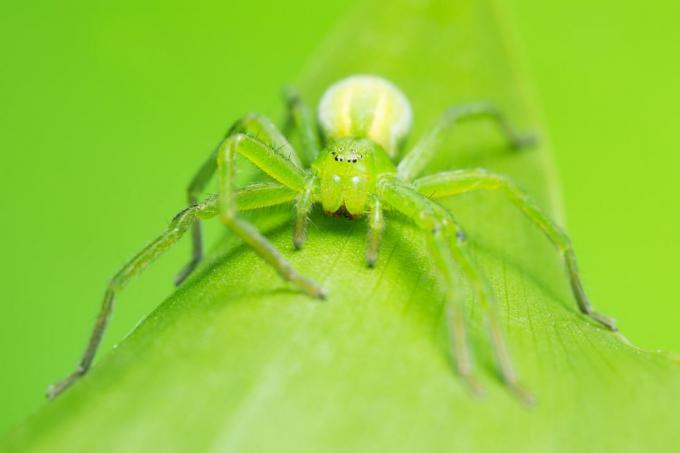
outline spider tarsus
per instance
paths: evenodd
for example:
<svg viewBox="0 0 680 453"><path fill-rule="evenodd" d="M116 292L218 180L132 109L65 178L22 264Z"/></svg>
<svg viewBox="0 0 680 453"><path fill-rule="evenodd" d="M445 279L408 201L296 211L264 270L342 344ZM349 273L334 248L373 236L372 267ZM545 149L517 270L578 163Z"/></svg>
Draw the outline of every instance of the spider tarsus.
<svg viewBox="0 0 680 453"><path fill-rule="evenodd" d="M49 385L46 392L46 398L49 400L53 400L69 387L80 377L85 373L79 368L78 370L70 375L66 378L56 383Z"/></svg>
<svg viewBox="0 0 680 453"><path fill-rule="evenodd" d="M486 391L477 378L472 375L461 375L464 381L468 390L473 397L478 398L482 398L486 395Z"/></svg>
<svg viewBox="0 0 680 453"><path fill-rule="evenodd" d="M508 384L508 386L513 394L524 406L529 407L534 407L536 404L536 399L534 395L522 386L516 383Z"/></svg>
<svg viewBox="0 0 680 453"><path fill-rule="evenodd" d="M326 291L322 287L312 280L308 279L304 277L299 277L292 280L297 280L296 283L300 289L302 289L306 294L310 296L321 300L325 300L327 296Z"/></svg>
<svg viewBox="0 0 680 453"><path fill-rule="evenodd" d="M69 386L70 386L70 382L68 385L62 382L59 383L50 385L47 390L46 394L46 398L49 400L53 400L58 396Z"/></svg>
<svg viewBox="0 0 680 453"><path fill-rule="evenodd" d="M537 146L540 141L539 137L537 133L529 132L530 133L521 134L517 136L513 139L511 143L511 147L515 150L519 150L533 148Z"/></svg>
<svg viewBox="0 0 680 453"><path fill-rule="evenodd" d="M297 250L301 250L303 247L305 241L304 238L302 238L294 237L293 240L294 249Z"/></svg>
<svg viewBox="0 0 680 453"><path fill-rule="evenodd" d="M322 288L318 287L320 288L317 288L317 293L316 291L315 297L321 300L325 300L327 299L327 295L326 291Z"/></svg>
<svg viewBox="0 0 680 453"><path fill-rule="evenodd" d="M592 311L587 315L605 327L609 330L613 332L618 332L619 330L615 319L601 314L597 312Z"/></svg>
<svg viewBox="0 0 680 453"><path fill-rule="evenodd" d="M378 255L379 254L370 252L366 254L366 263L369 268L374 268L378 259Z"/></svg>
<svg viewBox="0 0 680 453"><path fill-rule="evenodd" d="M197 267L200 261L201 260L193 260L188 263L185 267L176 277L174 282L176 287L179 287L193 272Z"/></svg>

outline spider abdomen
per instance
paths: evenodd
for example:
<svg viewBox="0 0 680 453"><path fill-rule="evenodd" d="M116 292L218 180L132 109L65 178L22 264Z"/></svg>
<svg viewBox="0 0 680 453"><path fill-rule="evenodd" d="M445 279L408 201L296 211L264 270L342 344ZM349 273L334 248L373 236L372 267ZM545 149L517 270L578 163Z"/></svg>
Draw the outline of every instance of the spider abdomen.
<svg viewBox="0 0 680 453"><path fill-rule="evenodd" d="M329 141L344 137L368 138L381 145L391 158L395 158L399 146L411 128L412 115L410 105L405 95L394 84L380 77L367 75L359 75L346 78L336 83L326 90L319 104L319 122L325 136Z"/></svg>

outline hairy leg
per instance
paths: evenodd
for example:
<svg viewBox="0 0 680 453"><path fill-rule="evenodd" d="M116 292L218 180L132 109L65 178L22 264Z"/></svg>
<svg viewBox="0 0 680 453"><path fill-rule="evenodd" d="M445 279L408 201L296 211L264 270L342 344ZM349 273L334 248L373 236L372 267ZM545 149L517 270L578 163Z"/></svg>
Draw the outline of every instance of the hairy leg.
<svg viewBox="0 0 680 453"><path fill-rule="evenodd" d="M314 191L318 182L317 178L314 176L310 176L307 181L304 189L299 195L296 202L295 207L296 218L295 219L293 235L293 243L296 249L301 249L306 238L306 232L309 214L314 203Z"/></svg>
<svg viewBox="0 0 680 453"><path fill-rule="evenodd" d="M196 204L201 194L217 170L217 156L220 148L229 137L235 134L240 133L256 138L269 146L279 154L293 163L296 167L301 168L300 157L272 121L262 115L255 113L250 113L239 120L232 126L223 139L199 169L190 183L187 191L189 206ZM175 284L180 285L196 268L203 258L202 229L200 222L195 222L192 228L192 258L176 277Z"/></svg>
<svg viewBox="0 0 680 453"><path fill-rule="evenodd" d="M300 144L302 149L302 155L301 157L306 165L310 165L317 157L319 153L319 140L316 125L313 116L308 107L300 97L296 90L290 87L284 90L284 99L287 107L286 132L295 130L299 135Z"/></svg>
<svg viewBox="0 0 680 453"><path fill-rule="evenodd" d="M176 215L166 231L127 263L123 267L111 280L108 286L87 347L76 370L63 380L49 387L47 394L48 398L52 399L61 393L89 370L112 313L116 296L129 282L176 243L195 222L214 217L217 213L217 197L213 196L198 204L193 205ZM242 210L258 209L292 201L295 197L296 193L278 183L250 185L240 190L234 195Z"/></svg>
<svg viewBox="0 0 680 453"><path fill-rule="evenodd" d="M458 371L473 389L479 389L472 375L472 368L470 348L465 337L462 307L464 301L462 297L455 297L459 286L455 284L456 272L462 272L474 291L478 302L484 311L491 340L495 353L501 377L510 390L524 403L531 404L533 400L532 396L520 385L502 332L497 317L493 294L465 250L465 242L462 230L447 210L407 186L395 181L385 181L380 184L380 194L390 206L410 218L425 231L428 238L430 252L433 257L436 267L446 286L447 304L451 317L453 343L457 358Z"/></svg>
<svg viewBox="0 0 680 453"><path fill-rule="evenodd" d="M577 265L576 258L570 239L538 206L527 193L521 190L507 178L501 175L495 174L483 169L472 169L439 173L418 179L414 183L417 191L433 199L457 195L473 191L484 190L499 190L505 193L509 198L534 224L538 226L561 254L570 279L572 291L582 312L612 331L617 331L615 320L594 310L583 288Z"/></svg>
<svg viewBox="0 0 680 453"><path fill-rule="evenodd" d="M192 179L187 189L188 205L191 206L197 204L199 198L215 172L217 165L216 160L219 144L210 154L209 158L204 162ZM194 222L192 226L192 258L182 269L175 278L175 285L178 286L194 271L202 259L203 255L202 226L200 222Z"/></svg>
<svg viewBox="0 0 680 453"><path fill-rule="evenodd" d="M366 254L366 262L369 267L373 267L377 261L383 232L385 225L382 204L378 196L374 195L370 200L368 216L368 236Z"/></svg>
<svg viewBox="0 0 680 453"><path fill-rule="evenodd" d="M279 155L272 149L263 143L242 134L236 134L225 141L218 154L218 167L220 190L218 201L218 208L220 219L224 225L228 227L247 244L262 258L275 269L284 280L289 281L295 285L301 290L311 296L321 298L325 297L323 289L315 282L299 274L272 244L249 223L238 216L238 210L237 199L234 195L234 158L237 152L244 156L268 174L298 193L304 192L307 175Z"/></svg>
<svg viewBox="0 0 680 453"><path fill-rule="evenodd" d="M517 132L512 126L504 114L493 104L489 102L477 102L454 107L445 112L431 131L420 139L401 161L398 166L398 177L403 180L410 180L419 175L420 173L441 148L440 143L443 135L463 121L470 119L480 119L487 118L495 122L512 148L517 149L534 145L536 138L532 135L524 135Z"/></svg>
<svg viewBox="0 0 680 453"><path fill-rule="evenodd" d="M112 279L107 287L100 311L86 349L78 366L74 372L63 380L49 387L47 394L48 398L52 399L62 392L88 371L94 358L100 342L102 338L114 306L115 297L119 291L123 289L129 281L139 274L149 265L180 239L193 223L195 219L208 217L215 214L216 200L212 199L200 204L187 208L175 217L166 231L128 262Z"/></svg>
<svg viewBox="0 0 680 453"><path fill-rule="evenodd" d="M446 308L449 324L449 331L454 353L456 366L459 373L467 383L473 394L480 394L484 391L474 375L474 364L470 345L467 337L464 310L466 294L462 289L462 285L457 285L457 267L449 246L450 239L443 228L436 228L426 235L428 248L444 284L447 304Z"/></svg>

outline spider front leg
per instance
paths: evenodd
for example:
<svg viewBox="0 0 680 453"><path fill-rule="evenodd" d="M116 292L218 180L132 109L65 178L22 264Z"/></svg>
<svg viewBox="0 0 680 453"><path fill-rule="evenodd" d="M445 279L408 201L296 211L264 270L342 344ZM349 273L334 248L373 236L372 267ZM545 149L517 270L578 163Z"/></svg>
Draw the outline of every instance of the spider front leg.
<svg viewBox="0 0 680 453"><path fill-rule="evenodd" d="M319 298L326 298L323 290L316 282L301 275L296 271L277 249L248 222L238 216L237 200L234 194L234 158L237 152L249 160L266 173L291 189L299 193L305 191L305 182L309 176L264 143L243 134L237 134L228 138L220 148L218 155L218 167L220 191L218 202L218 208L220 219L224 225L228 227L257 253L262 258L276 270L283 279L291 282L308 295Z"/></svg>
<svg viewBox="0 0 680 453"><path fill-rule="evenodd" d="M277 128L272 121L262 115L252 112L236 122L229 130L223 139L200 168L190 183L187 191L189 207L196 204L201 194L217 170L217 157L220 149L224 143L230 136L239 133L254 137L273 148L279 154L291 161L296 167L301 168L300 157L284 136ZM189 262L176 277L175 284L180 285L196 268L203 257L202 228L200 222L195 222L192 228L192 258Z"/></svg>
<svg viewBox="0 0 680 453"><path fill-rule="evenodd" d="M418 191L431 199L452 196L479 190L502 190L518 208L536 225L540 228L561 254L570 279L571 287L581 312L585 314L612 331L618 331L615 320L594 310L583 288L572 244L569 238L538 206L530 197L504 176L492 173L483 169L471 169L438 173L418 179L413 183Z"/></svg>
<svg viewBox="0 0 680 453"><path fill-rule="evenodd" d="M294 130L298 133L304 161L308 165L315 161L319 153L319 139L314 118L308 107L302 100L296 90L291 87L284 90L284 99L286 103L287 111L287 116L285 129L287 133Z"/></svg>
<svg viewBox="0 0 680 453"><path fill-rule="evenodd" d="M515 130L503 112L492 103L483 101L453 107L445 112L431 131L420 139L401 161L398 166L398 177L403 180L410 180L419 175L426 166L432 159L440 148L440 143L444 134L457 126L460 122L470 119L480 119L487 118L492 120L498 127L503 134L511 148L519 149L531 146L536 142L536 137L532 134L521 134Z"/></svg>
<svg viewBox="0 0 680 453"><path fill-rule="evenodd" d="M314 203L314 193L319 179L314 176L310 176L307 181L304 189L299 195L296 201L295 208L295 220L293 232L293 244L296 249L301 249L306 238L306 231L309 218L309 214Z"/></svg>
<svg viewBox="0 0 680 453"><path fill-rule="evenodd" d="M139 274L173 245L182 238L186 231L198 221L208 219L218 214L217 197L213 196L201 203L191 206L175 216L167 230L159 237L147 246L126 264L111 280L106 291L102 305L86 349L76 370L63 380L49 387L46 397L53 399L76 381L89 370L113 310L115 297L133 278ZM267 184L254 184L240 189L234 196L241 210L259 209L292 201L297 194L286 187L276 183Z"/></svg>
<svg viewBox="0 0 680 453"><path fill-rule="evenodd" d="M188 205L192 206L196 204L201 194L212 177L216 169L216 158L219 145L218 145L201 167L190 182L187 192L188 198ZM175 278L175 285L178 286L194 271L202 259L203 255L202 227L200 222L194 222L192 226L192 258L182 269Z"/></svg>
<svg viewBox="0 0 680 453"><path fill-rule="evenodd" d="M368 236L366 252L366 262L369 267L373 267L377 261L379 254L379 250L383 232L385 225L382 204L379 197L374 195L369 202L368 223Z"/></svg>
<svg viewBox="0 0 680 453"><path fill-rule="evenodd" d="M529 404L533 403L533 397L520 385L502 332L497 317L493 294L467 253L462 229L448 211L404 184L393 180L382 180L379 185L379 194L390 206L410 218L426 233L428 248L438 272L445 286L447 305L451 320L451 334L458 372L474 392L480 392L480 387L474 377L470 348L465 331L465 325L463 313L464 295L459 292L460 286L456 284L459 271L465 276L485 314L491 342L494 349L501 377L510 390L524 403Z"/></svg>
<svg viewBox="0 0 680 453"><path fill-rule="evenodd" d="M107 325L114 306L114 301L117 293L125 287L133 277L139 274L150 264L180 239L191 226L196 219L204 219L216 215L216 199L212 198L200 204L187 208L175 217L167 230L132 259L113 277L108 286L88 344L79 364L75 371L63 380L48 387L47 398L52 399L61 393L89 370Z"/></svg>

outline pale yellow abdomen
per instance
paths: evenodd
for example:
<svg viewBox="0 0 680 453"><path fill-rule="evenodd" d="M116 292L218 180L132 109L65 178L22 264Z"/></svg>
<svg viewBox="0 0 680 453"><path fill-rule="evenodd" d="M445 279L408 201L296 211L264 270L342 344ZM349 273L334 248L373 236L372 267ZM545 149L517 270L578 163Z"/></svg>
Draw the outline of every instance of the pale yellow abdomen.
<svg viewBox="0 0 680 453"><path fill-rule="evenodd" d="M323 95L319 105L319 120L321 128L326 138L331 140L343 137L366 137L381 145L391 158L395 158L399 146L410 130L412 119L411 108L405 95L393 84L384 78L368 75L358 75L343 79L331 86Z"/></svg>

